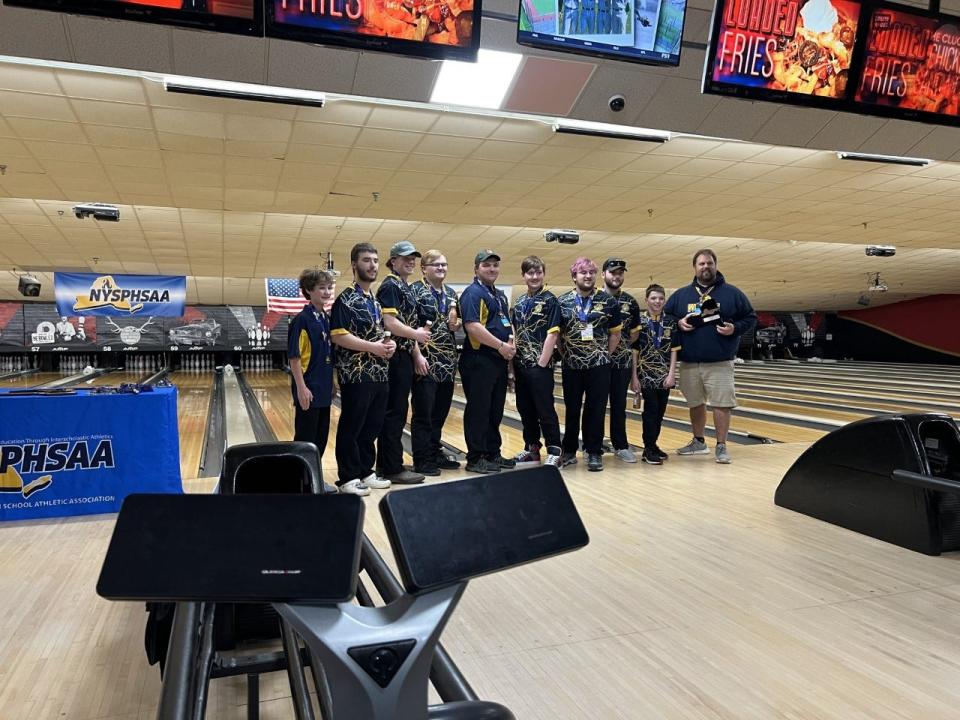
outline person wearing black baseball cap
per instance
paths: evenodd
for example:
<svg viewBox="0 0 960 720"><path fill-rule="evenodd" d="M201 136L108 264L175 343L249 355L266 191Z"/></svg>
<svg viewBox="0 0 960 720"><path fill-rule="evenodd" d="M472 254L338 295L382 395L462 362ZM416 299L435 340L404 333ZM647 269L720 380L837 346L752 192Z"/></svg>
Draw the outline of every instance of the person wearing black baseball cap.
<svg viewBox="0 0 960 720"><path fill-rule="evenodd" d="M377 443L377 474L395 484L417 484L423 482L425 475L403 468L402 432L406 422L415 368L423 370L426 364L420 349L420 344L429 342L431 333L429 328L419 327L416 294L407 281L421 255L410 241L399 241L391 247L388 263L390 273L381 284L377 292L377 299L383 309L384 327L396 338L397 351L389 361L389 388L386 412Z"/></svg>
<svg viewBox="0 0 960 720"><path fill-rule="evenodd" d="M500 256L492 250L482 250L475 255L475 279L462 293L460 299L461 315L467 337L459 362L460 374L466 400L463 423L467 452L466 471L488 474L498 472L502 469L516 466L515 460L504 458L501 453L502 440L499 429L503 414L507 388L508 365L516 353L507 299L503 292L494 287L500 271Z"/></svg>
<svg viewBox="0 0 960 720"><path fill-rule="evenodd" d="M633 296L622 290L626 269L626 260L616 257L606 259L602 267L605 290L619 304L622 323L620 341L611 354L610 388L609 393L610 425L609 434L614 454L620 460L629 463L636 463L637 459L629 444L626 431L626 400L628 388L635 373L633 354L631 348L639 331L640 309L639 304Z"/></svg>

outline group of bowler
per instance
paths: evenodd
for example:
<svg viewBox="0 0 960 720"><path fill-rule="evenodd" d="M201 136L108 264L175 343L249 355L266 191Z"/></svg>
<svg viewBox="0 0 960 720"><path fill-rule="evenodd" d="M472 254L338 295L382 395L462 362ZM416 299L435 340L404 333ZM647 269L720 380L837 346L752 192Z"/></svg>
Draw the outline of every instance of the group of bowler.
<svg viewBox="0 0 960 720"><path fill-rule="evenodd" d="M474 257L474 279L459 295L445 283L449 264L439 249L420 253L410 240L394 243L386 262L389 273L373 293L381 265L377 248L365 242L351 248L352 281L334 300L335 276L325 270L305 269L298 280L307 304L291 323L288 346L295 414L295 439L315 443L322 454L328 439L331 403L339 391L340 410L335 443L339 492L363 495L398 484L415 484L461 465L441 441L458 371L464 397L463 434L466 445L466 472L486 474L542 462L562 468L577 463L580 449L588 471L603 471L605 418L609 414L610 451L621 462L661 465L669 456L657 445L671 388L678 385L688 404L693 438L676 452L680 456L710 454L706 441L707 405L712 409L717 463L731 463L727 442L731 411L735 407L734 362L740 337L754 326L756 317L748 298L718 271L716 253L706 248L693 254L694 280L668 297L660 284L647 286L643 306L623 289L627 261L612 256L599 267L589 258L578 257L570 267L569 289L563 293L546 288L546 262L531 254L518 267L526 290L510 303L500 287L501 258L494 250L482 250ZM512 389L523 430L524 450L511 457L503 456L500 430L507 394ZM628 389L642 405L643 450L638 456L627 440L626 421ZM559 361L564 414L563 434L555 404L555 363ZM413 466L404 466L402 438L412 400L410 442Z"/></svg>

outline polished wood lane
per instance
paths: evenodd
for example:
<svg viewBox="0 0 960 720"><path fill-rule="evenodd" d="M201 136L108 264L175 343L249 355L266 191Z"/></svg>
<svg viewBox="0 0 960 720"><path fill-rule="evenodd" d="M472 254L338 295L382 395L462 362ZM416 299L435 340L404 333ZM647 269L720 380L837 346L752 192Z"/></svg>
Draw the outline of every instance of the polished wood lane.
<svg viewBox="0 0 960 720"><path fill-rule="evenodd" d="M168 379L178 387L178 426L180 442L181 477L186 480L197 478L199 473L199 466L208 419L210 396L212 391L214 378L213 373L196 373L178 372L170 375Z"/></svg>
<svg viewBox="0 0 960 720"><path fill-rule="evenodd" d="M611 464L604 473L588 473L582 464L564 470L565 480L590 532L591 544L582 551L473 581L444 633L443 642L480 696L506 704L522 720L905 720L954 720L960 692L960 565L952 555L932 559L775 507L770 498L783 473L805 444L738 447L734 466L718 466L709 458L676 458L659 469ZM114 520L113 515L0 525L0 668L0 717L45 720L139 720L155 716L159 690L159 671L145 664L142 603L109 603L95 596L95 584ZM244 678L213 680L207 718L238 720L246 715ZM260 717L278 719L293 717L284 672L264 677ZM390 555L376 505L384 491L374 491L367 500L366 531L386 556Z"/></svg>
<svg viewBox="0 0 960 720"><path fill-rule="evenodd" d="M39 373L39 372L15 378L0 380L0 388L13 389L23 389L32 387L56 380L66 376L56 373Z"/></svg>

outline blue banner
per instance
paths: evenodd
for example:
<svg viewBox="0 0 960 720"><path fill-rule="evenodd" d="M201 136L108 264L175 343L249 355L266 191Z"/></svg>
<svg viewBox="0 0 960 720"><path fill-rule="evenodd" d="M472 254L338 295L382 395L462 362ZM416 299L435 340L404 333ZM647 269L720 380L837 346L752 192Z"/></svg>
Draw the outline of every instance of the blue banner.
<svg viewBox="0 0 960 720"><path fill-rule="evenodd" d="M11 395L0 391L0 521L117 512L126 496L132 493L182 493L179 459L176 388L171 387L138 394L93 394L85 390L65 396Z"/></svg>
<svg viewBox="0 0 960 720"><path fill-rule="evenodd" d="M111 316L180 317L184 315L186 292L186 280L184 276L113 275L89 273L58 273L54 273L54 288L58 314L65 317L80 316Z"/></svg>

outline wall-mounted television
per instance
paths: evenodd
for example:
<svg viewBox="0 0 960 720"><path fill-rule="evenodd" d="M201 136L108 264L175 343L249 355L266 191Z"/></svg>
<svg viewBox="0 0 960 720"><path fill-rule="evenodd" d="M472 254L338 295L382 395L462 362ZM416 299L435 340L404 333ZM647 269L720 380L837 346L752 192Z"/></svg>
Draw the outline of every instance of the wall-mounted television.
<svg viewBox="0 0 960 720"><path fill-rule="evenodd" d="M960 18L887 4L879 4L871 8L864 21L866 25L862 69L853 95L859 110L870 113L947 124L960 124Z"/></svg>
<svg viewBox="0 0 960 720"><path fill-rule="evenodd" d="M714 12L711 39L708 49L703 84L703 92L837 109L844 109L852 94L861 45L860 25L862 5L858 0L719 0Z"/></svg>
<svg viewBox="0 0 960 720"><path fill-rule="evenodd" d="M262 0L3 0L5 5L70 13L92 15L181 26L225 32L263 36Z"/></svg>
<svg viewBox="0 0 960 720"><path fill-rule="evenodd" d="M660 65L677 66L680 61L681 44L687 0L520 0L517 42L522 45L626 61Z"/></svg>
<svg viewBox="0 0 960 720"><path fill-rule="evenodd" d="M481 0L265 0L265 34L270 37L440 59L475 61L480 45Z"/></svg>

